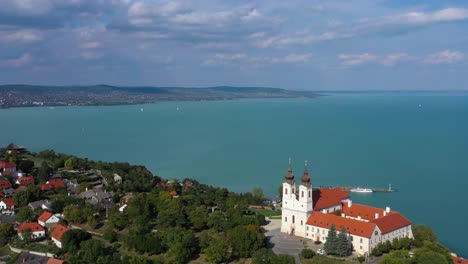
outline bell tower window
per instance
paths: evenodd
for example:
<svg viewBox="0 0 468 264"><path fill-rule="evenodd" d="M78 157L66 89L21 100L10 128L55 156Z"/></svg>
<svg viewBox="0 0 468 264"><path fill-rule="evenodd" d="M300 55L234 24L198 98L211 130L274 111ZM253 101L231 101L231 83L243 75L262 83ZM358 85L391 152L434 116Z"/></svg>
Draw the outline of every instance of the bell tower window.
<svg viewBox="0 0 468 264"><path fill-rule="evenodd" d="M301 197L304 197L304 191L301 191Z"/></svg>
<svg viewBox="0 0 468 264"><path fill-rule="evenodd" d="M293 214L292 218L292 222L294 225L295 221L295 216Z"/></svg>

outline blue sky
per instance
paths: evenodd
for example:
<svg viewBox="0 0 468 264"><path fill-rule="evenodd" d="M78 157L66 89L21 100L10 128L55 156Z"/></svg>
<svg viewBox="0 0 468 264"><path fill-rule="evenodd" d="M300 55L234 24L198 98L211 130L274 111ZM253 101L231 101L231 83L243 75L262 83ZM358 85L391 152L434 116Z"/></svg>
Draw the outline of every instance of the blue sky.
<svg viewBox="0 0 468 264"><path fill-rule="evenodd" d="M468 89L468 1L332 1L224 1L78 0L0 0L0 84L19 83L53 85L81 85L98 84L202 87L220 85L247 86L263 86L310 90L329 90Z"/></svg>

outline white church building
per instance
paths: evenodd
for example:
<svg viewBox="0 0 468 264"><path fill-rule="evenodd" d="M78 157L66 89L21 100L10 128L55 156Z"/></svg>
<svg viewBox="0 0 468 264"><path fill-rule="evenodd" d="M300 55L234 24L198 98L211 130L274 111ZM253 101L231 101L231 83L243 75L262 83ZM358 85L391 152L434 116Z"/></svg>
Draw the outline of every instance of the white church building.
<svg viewBox="0 0 468 264"><path fill-rule="evenodd" d="M413 238L411 226L411 222L399 213L391 210L388 206L384 209L357 204L353 204L349 194L338 188L329 188L313 189L310 176L306 165L301 179L301 183L297 186L290 162L283 184L282 213L281 232L310 239L316 241L325 242L331 225L334 224L338 233L344 227L348 233L354 249L358 254L363 255L369 254L372 249L378 244L389 240L390 242L395 238L400 238L404 237Z"/></svg>

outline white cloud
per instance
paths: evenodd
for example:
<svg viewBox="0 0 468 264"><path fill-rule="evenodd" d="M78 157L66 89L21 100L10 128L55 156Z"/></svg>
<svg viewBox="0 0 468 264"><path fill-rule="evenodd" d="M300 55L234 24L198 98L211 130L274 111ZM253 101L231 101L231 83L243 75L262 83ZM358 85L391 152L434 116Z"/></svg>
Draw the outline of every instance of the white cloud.
<svg viewBox="0 0 468 264"><path fill-rule="evenodd" d="M342 62L343 65L350 66L359 65L367 63L376 61L378 57L372 54L366 53L362 53L364 54L339 54L338 57Z"/></svg>
<svg viewBox="0 0 468 264"><path fill-rule="evenodd" d="M287 63L301 63L309 61L313 54L308 53L302 54L291 54L277 57L271 56L259 57L261 56L249 56L243 53L233 54L224 54L218 53L205 60L203 64L207 65L230 64L234 62L240 62L240 61L249 63L264 64Z"/></svg>
<svg viewBox="0 0 468 264"><path fill-rule="evenodd" d="M80 55L80 57L86 60L91 60L96 59L101 57L102 55L96 52L88 51L83 51Z"/></svg>
<svg viewBox="0 0 468 264"><path fill-rule="evenodd" d="M388 17L388 20L395 23L421 24L456 21L468 19L468 9L460 8L447 8L443 9L433 12L411 12L400 15L397 15Z"/></svg>
<svg viewBox="0 0 468 264"><path fill-rule="evenodd" d="M454 63L460 61L464 59L464 55L462 52L456 51L447 50L443 50L443 51L428 55L424 60L425 63L430 64L447 64Z"/></svg>
<svg viewBox="0 0 468 264"><path fill-rule="evenodd" d="M100 47L101 46L100 42L94 41L92 42L86 42L81 44L80 47L84 49L95 49Z"/></svg>
<svg viewBox="0 0 468 264"><path fill-rule="evenodd" d="M249 34L248 37L249 38L253 39L260 38L264 37L266 34L266 32L257 32L255 33Z"/></svg>
<svg viewBox="0 0 468 264"><path fill-rule="evenodd" d="M4 60L0 60L0 65L6 67L20 67L25 65L32 61L32 57L30 54L26 53L17 58Z"/></svg>
<svg viewBox="0 0 468 264"><path fill-rule="evenodd" d="M186 6L180 3L171 1L164 4L160 4L156 2L142 1L135 1L129 8L128 12L129 16L133 17L150 16L169 16L189 9Z"/></svg>
<svg viewBox="0 0 468 264"><path fill-rule="evenodd" d="M270 37L265 39L259 40L256 43L257 46L262 48L277 47L284 47L290 45L305 45L319 42L324 41L347 38L353 36L350 34L343 34L335 32L325 32L319 35L309 34L305 34L303 33L290 36L280 36Z"/></svg>
<svg viewBox="0 0 468 264"><path fill-rule="evenodd" d="M390 54L384 57L380 60L380 63L386 66L393 66L399 63L399 62L415 60L416 58L407 54L408 53L393 53L395 54Z"/></svg>
<svg viewBox="0 0 468 264"><path fill-rule="evenodd" d="M12 32L10 31L1 31L0 29L0 42L34 42L39 41L43 39L43 36L41 32L33 30L16 30Z"/></svg>

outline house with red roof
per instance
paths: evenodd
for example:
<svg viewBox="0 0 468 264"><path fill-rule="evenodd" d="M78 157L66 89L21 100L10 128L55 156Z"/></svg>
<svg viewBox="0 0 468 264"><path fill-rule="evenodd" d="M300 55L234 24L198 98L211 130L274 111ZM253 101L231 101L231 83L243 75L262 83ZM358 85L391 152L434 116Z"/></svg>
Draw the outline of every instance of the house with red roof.
<svg viewBox="0 0 468 264"><path fill-rule="evenodd" d="M38 222L41 226L49 228L56 227L58 223L60 220L59 218L50 212L49 211L45 211L39 216L38 221Z"/></svg>
<svg viewBox="0 0 468 264"><path fill-rule="evenodd" d="M16 164L11 162L0 161L0 172L5 175L11 175L15 173L16 171Z"/></svg>
<svg viewBox="0 0 468 264"><path fill-rule="evenodd" d="M52 179L43 184L39 184L39 188L43 191L47 191L61 188L65 188L65 185L62 179Z"/></svg>
<svg viewBox="0 0 468 264"><path fill-rule="evenodd" d="M33 176L24 176L22 177L18 177L16 180L16 184L23 185L33 184L34 183L34 179Z"/></svg>
<svg viewBox="0 0 468 264"><path fill-rule="evenodd" d="M23 239L22 233L26 230L28 229L30 230L32 234L31 237L32 239L36 239L45 237L45 231L44 227L43 227L36 222L24 222L18 227L17 232L20 239Z"/></svg>
<svg viewBox="0 0 468 264"><path fill-rule="evenodd" d="M2 178L0 178L0 189L6 189L11 188L12 184L11 183L8 179Z"/></svg>
<svg viewBox="0 0 468 264"><path fill-rule="evenodd" d="M372 249L380 243L403 237L413 238L411 226L411 222L398 212L392 211L387 207L384 209L357 204L354 205L349 194L338 188L329 188L313 189L307 166L307 163L301 178L301 183L297 186L290 162L282 187L283 191L281 231L286 233L316 241L325 242L329 231L332 225L334 225L338 234L343 227L346 231L355 251L359 254L364 255L369 254Z"/></svg>
<svg viewBox="0 0 468 264"><path fill-rule="evenodd" d="M69 229L66 227L60 224L58 224L53 230L51 234L52 241L54 242L57 247L61 248L62 246L62 238L65 232L67 232Z"/></svg>
<svg viewBox="0 0 468 264"><path fill-rule="evenodd" d="M0 211L9 210L14 210L15 206L13 198L6 198L1 201L0 202Z"/></svg>

